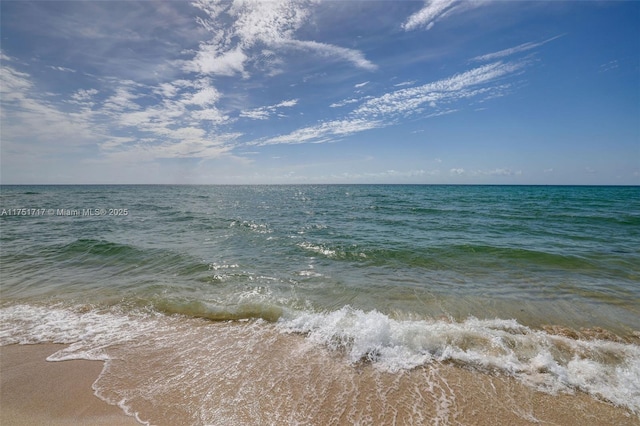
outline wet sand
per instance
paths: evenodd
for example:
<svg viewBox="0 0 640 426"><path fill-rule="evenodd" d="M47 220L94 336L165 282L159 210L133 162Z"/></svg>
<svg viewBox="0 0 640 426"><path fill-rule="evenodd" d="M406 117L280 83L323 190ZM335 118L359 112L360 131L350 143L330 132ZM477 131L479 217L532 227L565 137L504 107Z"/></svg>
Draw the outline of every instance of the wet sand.
<svg viewBox="0 0 640 426"><path fill-rule="evenodd" d="M48 344L36 345L12 345L0 347L0 422L3 426L18 425L50 425L54 426L73 425L123 425L140 425L131 417L126 416L120 408L106 403L93 394L92 383L96 380L103 368L103 362L78 360L58 362L47 362L45 358L64 347L60 345Z"/></svg>
<svg viewBox="0 0 640 426"><path fill-rule="evenodd" d="M467 369L451 363L432 363L414 369L391 373L380 371L368 362L353 364L347 362L342 354L311 343L301 335L281 333L267 326L203 322L200 328L191 323L182 330L174 330L169 336L148 336L137 345L124 345L114 349L108 371L98 382L101 397L111 401L126 399L129 410L154 425L183 426L214 424L262 425L283 425L296 424L312 426L337 425L432 425L517 426L522 425L639 426L640 418L627 409L597 400L583 392L550 394L538 391L508 376Z"/></svg>
<svg viewBox="0 0 640 426"><path fill-rule="evenodd" d="M269 345L269 356L254 358L254 363L242 362L247 368L236 370L230 361L237 358L239 352L230 351L226 360L224 352L235 347L254 347L249 351L264 349L259 342L226 341L218 334L218 353L214 345L180 353L178 357L171 356L172 349L148 352L146 357L117 356L104 377L100 379L103 395L114 401L128 394L132 408L152 424L167 425L227 424L232 420L240 424L297 424L320 425L381 424L532 425L640 425L640 418L626 410L594 399L584 393L552 395L534 390L508 377L471 371L448 363L428 366L397 374L380 373L367 364L355 366L342 363L335 355L303 343L293 348L290 343L303 340L277 334L262 342ZM116 406L105 403L93 394L92 385L102 370L103 364L97 361L45 362L46 357L64 347L60 345L41 344L37 345L15 345L0 347L0 425L134 425L139 424ZM195 367L188 361L182 366L175 364L176 359L197 360L204 356L209 360L190 371L198 373L200 387L185 387L183 366ZM143 392L163 383L162 392L155 391L151 402ZM201 405L207 415L199 416L185 408Z"/></svg>

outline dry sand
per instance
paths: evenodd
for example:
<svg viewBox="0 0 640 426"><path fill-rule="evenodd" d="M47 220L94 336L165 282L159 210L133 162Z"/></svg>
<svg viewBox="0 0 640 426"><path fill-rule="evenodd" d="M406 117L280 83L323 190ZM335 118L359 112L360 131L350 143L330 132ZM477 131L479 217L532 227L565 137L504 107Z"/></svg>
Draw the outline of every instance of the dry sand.
<svg viewBox="0 0 640 426"><path fill-rule="evenodd" d="M0 422L1 426L20 425L53 425L57 426L68 425L110 425L140 425L134 419L125 415L121 409L103 402L93 394L92 383L96 380L103 368L103 362L78 360L58 362L45 362L47 357L64 346L51 344L39 344L37 345L13 345L0 347Z"/></svg>

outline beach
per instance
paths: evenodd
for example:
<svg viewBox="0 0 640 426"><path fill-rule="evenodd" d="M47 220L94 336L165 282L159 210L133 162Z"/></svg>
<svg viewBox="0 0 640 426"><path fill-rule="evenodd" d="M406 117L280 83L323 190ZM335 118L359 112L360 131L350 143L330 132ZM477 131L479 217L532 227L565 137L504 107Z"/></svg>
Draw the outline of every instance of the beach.
<svg viewBox="0 0 640 426"><path fill-rule="evenodd" d="M55 426L88 425L103 426L112 425L134 425L139 424L132 418L125 415L120 408L106 403L95 396L91 387L103 368L103 362L79 360L60 362L47 362L45 358L60 349L62 345L44 344L35 345L18 345L0 346L0 423L7 426L14 425L18 426L49 425Z"/></svg>
<svg viewBox="0 0 640 426"><path fill-rule="evenodd" d="M255 418L248 405L237 404L234 415L210 419L212 424L243 424L250 425L287 423L304 418L299 424L318 425L391 424L530 425L536 424L579 425L639 425L638 418L626 410L601 402L581 393L552 395L535 391L507 377L474 372L452 365L423 367L399 376L377 372L369 366L361 366L353 377L348 393L336 382L331 384L333 378L346 373L345 366L335 365L333 370L325 371L327 364L316 363L310 368L303 366L304 358L286 364L291 373L281 377L281 384L268 389L269 397L252 394L256 383L245 383L249 394L263 411ZM13 345L0 347L1 363L0 422L4 425L132 425L139 424L120 409L97 398L90 387L102 369L102 362L81 360L52 362L45 361L47 356L61 349L61 345L39 344L35 345ZM192 418L180 417L179 406L199 403L195 394L192 401L183 400L184 395L177 392L154 408L148 407L138 415L156 425L179 425L200 424ZM308 397L315 383L323 394L307 405L301 398L279 399L276 394L299 393ZM219 399L230 396L229 389L221 385ZM129 383L141 383L142 378L131 375ZM330 365L335 361L329 356L319 360ZM267 362L259 368L273 369L273 362ZM306 370L302 381L296 374ZM343 410L336 411L335 406L342 406Z"/></svg>

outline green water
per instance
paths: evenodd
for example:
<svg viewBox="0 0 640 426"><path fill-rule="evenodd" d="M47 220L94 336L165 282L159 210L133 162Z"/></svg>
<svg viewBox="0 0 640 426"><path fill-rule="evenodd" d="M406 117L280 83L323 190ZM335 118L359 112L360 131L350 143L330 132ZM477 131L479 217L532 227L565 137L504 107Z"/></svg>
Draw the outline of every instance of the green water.
<svg viewBox="0 0 640 426"><path fill-rule="evenodd" d="M578 327L601 326L623 334L638 328L640 313L640 187L409 186L319 186L3 186L1 196L2 302L41 300L151 307L158 310L219 319L248 316L277 320L284 312L334 310L346 305L363 310L375 309L397 318L426 318L443 317L514 318L524 324L536 326L550 323Z"/></svg>

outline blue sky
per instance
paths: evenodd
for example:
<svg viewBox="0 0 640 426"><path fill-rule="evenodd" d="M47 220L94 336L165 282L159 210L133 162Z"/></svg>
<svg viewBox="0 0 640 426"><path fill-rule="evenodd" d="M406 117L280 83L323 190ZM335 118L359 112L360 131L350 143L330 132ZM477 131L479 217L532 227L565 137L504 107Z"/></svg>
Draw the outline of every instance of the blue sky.
<svg viewBox="0 0 640 426"><path fill-rule="evenodd" d="M640 2L590 1L311 1L156 2L144 1L1 1L1 113L0 178L2 183L197 183L205 184L314 183L640 184Z"/></svg>

